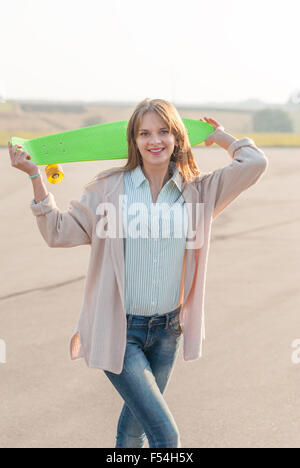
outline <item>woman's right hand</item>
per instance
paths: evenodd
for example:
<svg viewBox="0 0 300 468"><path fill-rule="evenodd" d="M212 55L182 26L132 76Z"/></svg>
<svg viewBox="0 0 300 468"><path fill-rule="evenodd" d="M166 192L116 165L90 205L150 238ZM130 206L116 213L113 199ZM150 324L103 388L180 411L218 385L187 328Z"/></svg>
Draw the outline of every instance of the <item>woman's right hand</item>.
<svg viewBox="0 0 300 468"><path fill-rule="evenodd" d="M24 172L28 174L29 175L33 175L39 173L39 169L37 165L31 161L31 156L25 151L21 149L22 147L17 145L13 146L12 146L10 140L8 143L9 152L11 160L11 166Z"/></svg>

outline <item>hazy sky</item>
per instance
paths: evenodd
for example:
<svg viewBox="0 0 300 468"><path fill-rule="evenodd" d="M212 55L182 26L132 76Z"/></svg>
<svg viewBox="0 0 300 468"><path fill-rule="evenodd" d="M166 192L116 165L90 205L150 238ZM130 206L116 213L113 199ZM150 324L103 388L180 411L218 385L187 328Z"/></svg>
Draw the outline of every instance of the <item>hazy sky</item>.
<svg viewBox="0 0 300 468"><path fill-rule="evenodd" d="M146 0L1 0L0 42L1 46L0 91L7 98L40 99L138 101L146 97L170 99L174 102L195 104L210 101L236 101L252 98L278 103L285 102L292 91L300 89L300 65L299 42L300 0Z"/></svg>

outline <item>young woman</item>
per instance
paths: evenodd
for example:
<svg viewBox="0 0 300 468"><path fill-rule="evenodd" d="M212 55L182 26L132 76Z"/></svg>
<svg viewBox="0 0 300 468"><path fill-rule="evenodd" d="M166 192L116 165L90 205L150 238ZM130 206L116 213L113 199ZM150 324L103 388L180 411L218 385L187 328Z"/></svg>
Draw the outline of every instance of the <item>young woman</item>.
<svg viewBox="0 0 300 468"><path fill-rule="evenodd" d="M70 346L71 359L84 358L89 367L102 369L125 402L118 423L115 447L142 447L147 436L149 447L181 447L179 430L163 396L174 367L182 339L184 344L184 361L201 358L204 333L204 298L206 271L212 220L243 191L255 183L267 169L268 161L263 153L249 137L237 140L212 118L204 118L216 128L206 141L206 145L216 144L227 150L232 160L229 165L206 174L200 173L193 155L185 127L175 107L169 102L159 99L146 99L137 105L129 121L127 130L128 160L125 166L103 171L86 185L80 201L72 200L67 211L59 211L52 193L48 193L39 169L30 159L30 155L9 143L9 149L12 166L27 173L32 179L34 194L31 208L43 237L50 247L68 247L90 244L91 251L80 318ZM161 227L172 219L167 232Z"/></svg>

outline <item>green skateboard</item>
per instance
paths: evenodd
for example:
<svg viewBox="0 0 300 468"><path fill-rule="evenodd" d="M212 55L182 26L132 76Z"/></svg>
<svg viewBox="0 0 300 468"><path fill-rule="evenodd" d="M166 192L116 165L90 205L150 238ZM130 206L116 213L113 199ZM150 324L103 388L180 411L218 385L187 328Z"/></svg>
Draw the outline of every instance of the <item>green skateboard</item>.
<svg viewBox="0 0 300 468"><path fill-rule="evenodd" d="M12 145L19 145L30 155L33 162L38 165L46 165L46 174L49 182L53 184L61 182L64 177L64 173L62 169L58 164L75 162L101 160L124 159L128 158L128 147L126 135L128 120L97 125L55 134L34 139L28 140L17 137L11 137ZM183 118L183 122L187 130L191 147L204 141L215 129L211 124L199 120Z"/></svg>

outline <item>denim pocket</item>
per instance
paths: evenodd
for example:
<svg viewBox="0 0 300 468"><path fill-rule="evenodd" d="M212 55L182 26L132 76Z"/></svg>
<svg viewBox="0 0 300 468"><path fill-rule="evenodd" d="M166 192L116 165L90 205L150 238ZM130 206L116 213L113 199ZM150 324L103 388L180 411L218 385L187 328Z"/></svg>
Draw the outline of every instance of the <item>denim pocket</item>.
<svg viewBox="0 0 300 468"><path fill-rule="evenodd" d="M179 314L177 315L169 321L168 328L169 331L173 336L178 337L182 334L182 329L180 323Z"/></svg>

